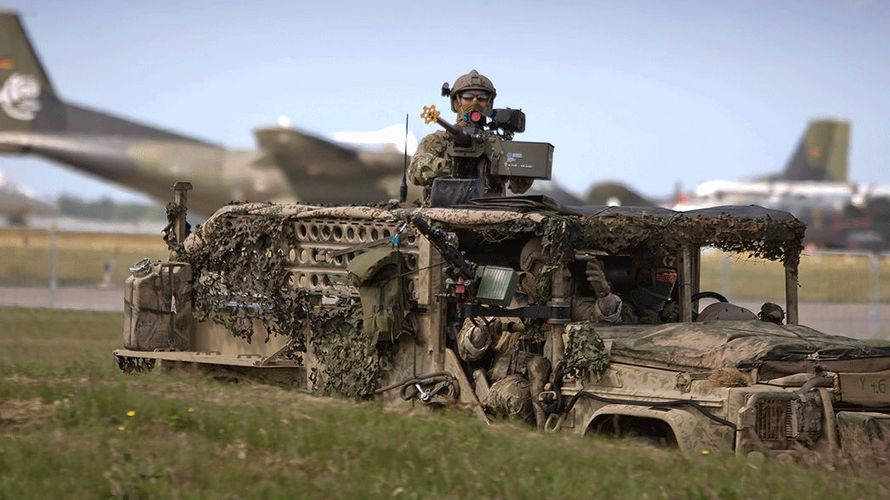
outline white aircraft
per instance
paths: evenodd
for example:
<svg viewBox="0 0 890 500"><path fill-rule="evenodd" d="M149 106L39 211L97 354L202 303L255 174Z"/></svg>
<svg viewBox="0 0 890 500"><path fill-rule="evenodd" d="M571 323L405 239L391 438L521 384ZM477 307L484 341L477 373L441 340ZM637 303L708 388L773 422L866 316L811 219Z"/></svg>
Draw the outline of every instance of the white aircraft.
<svg viewBox="0 0 890 500"><path fill-rule="evenodd" d="M54 203L45 199L30 191L22 188L13 183L4 172L0 172L0 216L4 217L9 225L24 225L29 216L55 216L58 211Z"/></svg>

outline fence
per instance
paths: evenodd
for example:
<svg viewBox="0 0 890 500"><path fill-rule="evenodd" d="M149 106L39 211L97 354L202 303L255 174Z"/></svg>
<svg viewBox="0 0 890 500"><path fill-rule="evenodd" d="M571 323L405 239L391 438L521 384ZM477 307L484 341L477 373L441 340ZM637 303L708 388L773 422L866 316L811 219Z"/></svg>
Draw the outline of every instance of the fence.
<svg viewBox="0 0 890 500"><path fill-rule="evenodd" d="M165 258L167 251L161 238L159 225L157 235L108 233L61 232L53 229L0 228L0 305L122 311L123 296L122 285L128 274L129 266L144 257Z"/></svg>
<svg viewBox="0 0 890 500"><path fill-rule="evenodd" d="M802 255L799 270L799 310L801 323L827 333L845 335L861 338L890 338L890 306L890 254L850 252L810 251ZM701 289L718 291L736 303L757 312L764 301L770 301L785 306L783 271L782 264L715 251L705 251L702 257L702 274Z"/></svg>
<svg viewBox="0 0 890 500"><path fill-rule="evenodd" d="M0 305L73 308L122 311L122 284L128 274L128 267L143 257L164 259L168 251L161 239L159 226L156 235L110 233L106 234L27 229L0 229ZM863 338L890 338L890 254L823 252L805 252L800 264L800 318L802 323L827 333L848 335ZM784 271L780 264L707 249L703 254L701 289L720 292L733 302L757 312L764 301L771 301L784 306Z"/></svg>

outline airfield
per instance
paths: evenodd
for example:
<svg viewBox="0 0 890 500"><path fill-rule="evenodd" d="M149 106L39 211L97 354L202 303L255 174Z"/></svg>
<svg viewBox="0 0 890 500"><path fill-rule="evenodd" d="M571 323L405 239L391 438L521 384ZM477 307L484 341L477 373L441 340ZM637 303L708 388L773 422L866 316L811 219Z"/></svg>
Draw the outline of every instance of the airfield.
<svg viewBox="0 0 890 500"><path fill-rule="evenodd" d="M810 376L802 389L751 372L763 395L788 390L798 406L760 406L752 393L744 404L777 418L747 418L725 399L707 402L733 420L725 436L739 456L697 445L678 451L664 435L654 435L622 413L568 419L570 408L601 376L580 379L581 390L567 407L557 398L556 427L591 431L589 437L538 430L513 419L480 420L452 397L441 411L413 403L395 408L380 401L314 396L304 389L243 378L236 372L179 361L139 373L123 373L111 351L123 347L125 282L140 259L168 260L160 220L65 213L58 199L67 195L119 205L135 194L152 199L155 219L163 216L174 182L190 181L189 216L206 217L231 200L338 205L374 203L398 197L406 164L422 137L440 128L418 122L417 111L432 103L447 113L457 100L485 101L529 114L516 140L551 144L552 166L528 194L545 194L568 205L643 206L690 210L707 206L752 204L790 212L809 225L799 269L799 324L876 344L890 340L890 180L886 168L889 101L879 97L890 82L881 48L889 43L890 3L841 1L790 5L516 2L500 7L483 30L464 20L460 32L480 32L470 44L454 44L455 16L433 16L421 4L248 4L126 3L99 5L15 0L0 11L0 320L0 499L49 498L890 498L890 426L844 442L832 410L882 418L889 413L884 366L861 371L877 397L870 407L849 406L838 379L825 383L822 352L808 351ZM784 270L780 264L707 248L701 256L700 291L715 291L756 314L766 301L786 307ZM678 404L707 417L689 390L694 380L706 386L726 373L671 373L664 385L680 392L681 376L691 379L685 392L663 405L646 394L668 365L658 365L644 378L615 374L624 404L657 413ZM451 98L439 85L474 67L494 79L490 95ZM746 452L742 442L753 423L796 448L819 447L819 453ZM554 329L556 315L540 316L525 340L561 374L570 350L553 350L536 335ZM414 332L411 377L425 377L416 360L421 332L459 353L455 321L446 328ZM490 388L476 372L497 354L480 360L461 356L456 373L472 376L477 405ZM223 322L267 304L251 290L225 303ZM279 351L261 360L304 362L323 350ZM312 342L330 332L339 344L350 340L333 327L316 328L308 314ZM414 386L425 404L428 394L411 378L380 391ZM685 258L678 265L683 297L689 292ZM449 12L478 12L479 4L449 4ZM525 394L542 397L529 369ZM310 309L309 302L287 302L288 314ZM737 380L718 380L717 387L743 392ZM254 355L240 351L229 358L248 363ZM321 292L312 300L347 303ZM728 328L728 338L744 337L744 330ZM500 246L484 255L503 260ZM412 184L407 201L422 196Z"/></svg>
<svg viewBox="0 0 890 500"><path fill-rule="evenodd" d="M373 402L314 397L300 390L238 378L229 373L162 369L126 375L115 366L111 353L121 342L123 282L131 265L143 257L164 258L167 250L158 234L129 234L9 228L0 231L0 491L7 498L27 498L52 494L69 497L191 497L440 498L480 497L503 498L587 497L644 498L654 495L671 498L880 498L890 494L887 449L865 446L853 455L812 455L798 463L738 457L703 449L693 456L628 440L544 435L518 423L503 421L487 426L465 411L393 411ZM890 338L882 326L890 311L890 261L884 255L807 252L801 261L801 321L826 331L866 338ZM781 303L781 289L764 289L764 283L780 283L781 267L739 256L705 252L701 287L739 298L737 302L756 311L760 304L749 300L759 294Z"/></svg>

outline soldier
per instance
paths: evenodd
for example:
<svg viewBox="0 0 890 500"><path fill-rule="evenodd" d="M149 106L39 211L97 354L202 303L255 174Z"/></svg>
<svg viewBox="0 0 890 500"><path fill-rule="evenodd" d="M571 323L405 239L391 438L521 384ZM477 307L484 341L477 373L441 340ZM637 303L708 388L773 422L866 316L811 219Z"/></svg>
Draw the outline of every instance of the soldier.
<svg viewBox="0 0 890 500"><path fill-rule="evenodd" d="M588 284L594 292L594 297L586 297L580 296L576 297L573 309L573 321L586 321L615 323L622 320L623 303L620 297L612 292L610 284L607 280L601 264L598 259L592 259L585 264L585 277Z"/></svg>
<svg viewBox="0 0 890 500"><path fill-rule="evenodd" d="M456 79L450 92L451 108L457 115L456 125L463 127L470 125L469 114L477 110L487 117L492 114L494 101L497 92L491 80L474 69ZM430 187L436 177L456 174L453 159L447 157L446 152L453 138L445 131L436 131L424 137L412 158L409 168L409 174L412 182L416 185ZM532 183L532 179L513 178L508 181L508 186L513 193L522 193L528 190ZM496 137L488 139L498 141Z"/></svg>
<svg viewBox="0 0 890 500"><path fill-rule="evenodd" d="M603 270L602 265L596 258L586 262L585 271L586 281L594 293L594 297L576 296L572 320L614 323L635 323L654 324L678 320L678 308L676 302L672 301L671 297L677 277L676 269L668 267L654 267L648 262L640 264L634 270L634 286L621 298L613 292Z"/></svg>

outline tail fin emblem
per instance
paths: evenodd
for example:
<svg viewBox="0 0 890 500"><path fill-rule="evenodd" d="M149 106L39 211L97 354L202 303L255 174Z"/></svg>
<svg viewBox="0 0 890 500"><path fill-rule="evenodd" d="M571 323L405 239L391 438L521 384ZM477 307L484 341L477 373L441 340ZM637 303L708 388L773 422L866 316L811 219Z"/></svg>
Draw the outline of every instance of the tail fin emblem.
<svg viewBox="0 0 890 500"><path fill-rule="evenodd" d="M13 73L5 82L0 90L0 106L7 115L13 119L29 121L33 120L41 108L39 100L41 90L40 83L35 76L17 73Z"/></svg>

